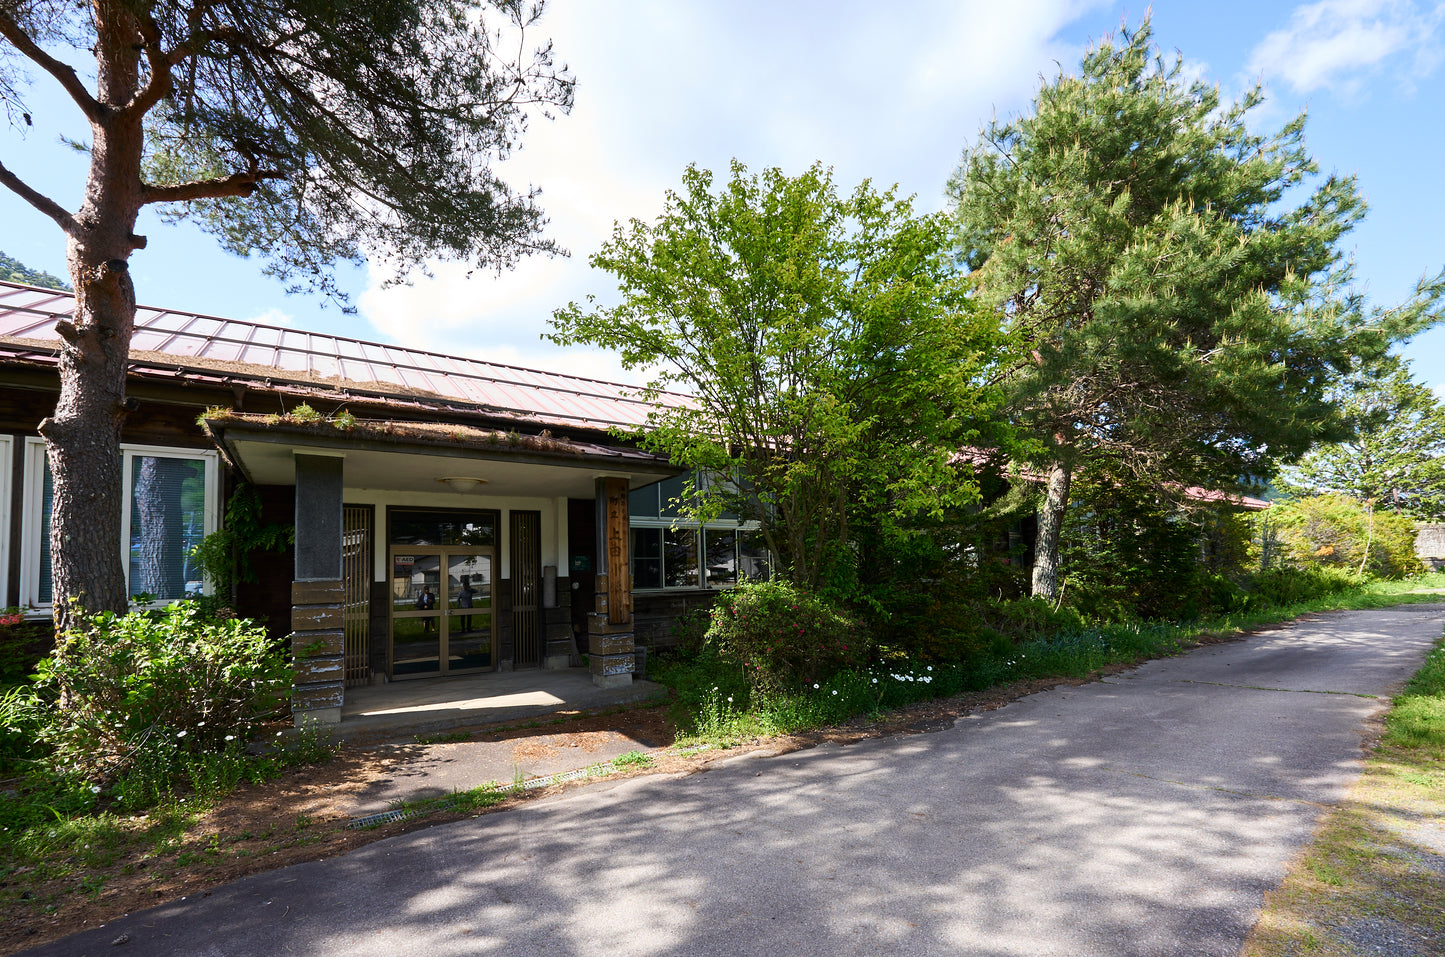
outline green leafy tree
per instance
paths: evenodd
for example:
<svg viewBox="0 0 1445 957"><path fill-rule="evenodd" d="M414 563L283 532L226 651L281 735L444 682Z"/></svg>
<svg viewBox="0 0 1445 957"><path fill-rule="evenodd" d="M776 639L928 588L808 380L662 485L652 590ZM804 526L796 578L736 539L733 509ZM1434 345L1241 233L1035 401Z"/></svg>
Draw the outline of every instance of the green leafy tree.
<svg viewBox="0 0 1445 957"><path fill-rule="evenodd" d="M1407 366L1392 356L1380 368L1372 367L1338 386L1334 394L1353 430L1353 438L1320 446L1311 451L1284 475L1284 487L1300 495L1335 493L1374 503L1374 508L1434 520L1445 518L1445 405L1432 389L1413 380Z"/></svg>
<svg viewBox="0 0 1445 957"><path fill-rule="evenodd" d="M907 516L936 512L974 499L977 487L953 455L989 415L990 394L976 384L993 357L997 321L974 306L947 253L952 227L944 215L918 216L908 201L864 183L849 195L839 195L828 171L816 166L794 178L772 168L756 176L734 161L730 180L714 193L712 173L689 166L656 222L621 224L590 262L617 277L622 297L618 305L572 304L554 314L554 341L583 342L619 350L626 368L650 370L652 393L680 386L691 398L668 397L651 417L644 441L676 462L703 473L735 478L701 488L694 509L704 516L726 507L757 521L785 576L807 589L830 583L851 560L850 529L859 521L895 526Z"/></svg>
<svg viewBox="0 0 1445 957"><path fill-rule="evenodd" d="M1347 495L1325 494L1283 503L1270 509L1268 516L1286 550L1291 563L1299 567L1326 567L1354 573L1394 577L1421 572L1422 566L1414 551L1415 529L1413 521L1401 514L1378 511L1372 504Z"/></svg>
<svg viewBox="0 0 1445 957"><path fill-rule="evenodd" d="M308 0L281 4L263 0L0 0L0 100L13 120L30 118L19 94L33 70L60 84L88 129L89 172L76 208L66 208L0 164L0 183L54 221L64 235L77 306L73 319L59 322L61 391L54 413L41 424L55 486L51 533L58 624L68 626L74 609L124 611L126 599L118 552L121 506L119 424L125 413L125 366L134 325L136 297L127 261L147 243L134 231L140 210L155 204L165 220L192 219L236 254L263 253L271 274L339 296L328 269L337 260L378 263L400 275L431 256L466 258L500 268L526 253L555 248L539 236L544 220L531 192L517 194L491 168L518 143L531 108L569 107L573 81L554 65L550 43L533 49L525 34L541 14L542 3L498 0L483 7L457 0L377 0L361 4Z"/></svg>
<svg viewBox="0 0 1445 957"><path fill-rule="evenodd" d="M1380 354L1390 338L1432 317L1441 282L1422 283L1412 301L1391 315L1368 314L1348 289L1349 273L1336 244L1365 211L1352 178L1323 177L1303 148L1303 116L1268 137L1249 132L1245 118L1262 100L1257 89L1232 104L1221 104L1217 90L1185 79L1180 58L1165 62L1153 52L1148 20L1087 52L1078 76L1060 75L1039 90L1031 115L988 125L948 185L959 222L963 258L975 274L982 298L1004 315L1015 358L1004 379L1011 418L1034 442L1032 468L1045 480L1032 585L1035 594L1054 598L1059 588L1059 540L1074 474L1091 466L1177 494L1193 485L1227 489L1242 479L1260 480L1316 442L1342 438L1347 431L1325 388L1357 358Z"/></svg>
<svg viewBox="0 0 1445 957"><path fill-rule="evenodd" d="M0 252L0 277L9 281L52 289L69 290L71 286L63 280L43 271L32 269L24 264Z"/></svg>

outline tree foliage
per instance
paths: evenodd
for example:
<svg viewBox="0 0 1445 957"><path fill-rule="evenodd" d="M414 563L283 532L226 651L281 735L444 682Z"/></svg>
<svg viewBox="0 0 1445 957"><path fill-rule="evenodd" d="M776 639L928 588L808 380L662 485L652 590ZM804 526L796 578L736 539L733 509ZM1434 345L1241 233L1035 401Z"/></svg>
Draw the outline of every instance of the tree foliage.
<svg viewBox="0 0 1445 957"><path fill-rule="evenodd" d="M1384 512L1348 495L1326 494L1283 503L1271 508L1267 516L1285 545L1292 564L1305 568L1316 566L1363 574L1396 577L1420 572L1422 567L1414 551L1415 529L1413 521L1398 513Z"/></svg>
<svg viewBox="0 0 1445 957"><path fill-rule="evenodd" d="M1392 356L1378 367L1372 367L1340 384L1333 393L1354 433L1349 440L1317 446L1284 475L1283 487L1299 495L1338 493L1369 502L1378 509L1434 520L1445 518L1445 405L1432 389L1413 380L1407 366Z"/></svg>
<svg viewBox="0 0 1445 957"><path fill-rule="evenodd" d="M61 323L61 392L54 414L42 423L55 492L51 531L56 594L80 600L55 604L63 626L71 608L124 610L124 581L115 544L120 538L119 428L125 414L125 369L137 302L127 262L147 241L134 232L139 210L155 204L165 219L193 219L232 252L264 255L269 273L338 296L328 268L337 260L370 261L397 278L434 255L501 268L525 253L555 249L540 233L544 220L531 190L515 192L495 175L492 164L516 146L533 108L570 107L573 80L554 60L550 43L533 48L526 35L542 13L542 3L501 0L482 6L457 0L298 0L284 4L261 0L0 0L0 100L12 122L29 120L21 92L34 72L60 84L88 130L89 173L73 209L44 194L0 163L0 183L54 221L65 236L78 311Z"/></svg>
<svg viewBox="0 0 1445 957"><path fill-rule="evenodd" d="M0 278L8 281L46 288L64 290L69 290L71 286L63 280L43 271L33 269L18 261L0 252Z"/></svg>
<svg viewBox="0 0 1445 957"><path fill-rule="evenodd" d="M974 271L983 298L1004 315L1016 356L1005 380L1011 415L1040 448L1033 464L1049 481L1035 564L1034 592L1053 597L1058 587L1057 544L1075 470L1097 462L1113 473L1177 492L1196 485L1227 489L1243 479L1263 480L1315 442L1341 438L1347 431L1326 390L1357 358L1380 355L1391 336L1412 330L1431 316L1441 283L1423 284L1414 299L1392 315L1370 314L1349 290L1349 271L1337 243L1365 212L1352 177L1324 176L1304 149L1302 116L1269 137L1250 133L1245 118L1262 100L1257 89L1232 104L1221 103L1217 90L1186 79L1181 58L1165 61L1153 53L1149 21L1100 44L1086 53L1078 76L1060 74L1040 90L1030 115L988 125L950 182L964 260Z"/></svg>
<svg viewBox="0 0 1445 957"><path fill-rule="evenodd" d="M619 350L627 368L650 370L653 394L666 399L652 416L644 440L680 465L736 480L703 487L695 510L708 515L726 506L758 522L785 575L811 589L850 560L850 528L859 521L895 526L905 516L937 512L973 499L977 487L953 454L977 434L989 411L990 394L977 383L994 356L996 321L972 305L965 283L948 262L950 225L942 215L920 216L891 190L878 192L865 182L849 195L838 195L829 172L817 166L794 178L774 168L755 176L735 161L730 179L714 193L712 173L689 167L656 222L621 224L591 262L618 277L622 299L617 305L572 304L554 315L554 341L591 343ZM663 397L661 390L681 386L691 398Z"/></svg>

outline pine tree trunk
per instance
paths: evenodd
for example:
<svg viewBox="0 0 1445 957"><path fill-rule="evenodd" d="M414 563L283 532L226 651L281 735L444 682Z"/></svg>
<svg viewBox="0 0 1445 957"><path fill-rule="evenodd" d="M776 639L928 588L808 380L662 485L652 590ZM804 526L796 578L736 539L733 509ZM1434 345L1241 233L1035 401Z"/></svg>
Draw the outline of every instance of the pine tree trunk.
<svg viewBox="0 0 1445 957"><path fill-rule="evenodd" d="M145 242L133 233L141 205L142 116L111 110L92 120L92 148L84 200L68 233L67 260L77 302L73 319L57 321L56 330L64 341L60 358L60 392L53 415L42 422L39 430L46 440L54 493L50 533L54 614L58 634L75 626L77 610L125 612L127 599L121 559L123 537L121 522L123 480L120 430L125 411L126 367L136 311L136 297L128 266L129 256ZM137 32L128 7L108 2L97 5L97 86L101 103L125 104L137 89Z"/></svg>
<svg viewBox="0 0 1445 957"><path fill-rule="evenodd" d="M71 243L71 273L77 293L77 308L60 361L61 388L54 414L40 425L46 441L54 494L50 526L52 591L58 633L75 626L77 607L88 612L125 611L127 602L121 558L122 457L120 447L120 425L124 410L125 367L135 307L133 288L124 259L90 265L76 243Z"/></svg>
<svg viewBox="0 0 1445 957"><path fill-rule="evenodd" d="M1039 514L1032 578L1032 595L1053 601L1057 599L1059 591L1060 540L1063 520L1068 504L1071 479L1071 466L1064 462L1055 462L1050 467L1046 497Z"/></svg>

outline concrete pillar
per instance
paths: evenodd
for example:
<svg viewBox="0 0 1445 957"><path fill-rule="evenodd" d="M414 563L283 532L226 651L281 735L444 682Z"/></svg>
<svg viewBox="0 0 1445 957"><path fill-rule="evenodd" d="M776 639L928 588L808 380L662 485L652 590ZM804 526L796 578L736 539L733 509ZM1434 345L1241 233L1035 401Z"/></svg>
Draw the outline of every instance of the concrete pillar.
<svg viewBox="0 0 1445 957"><path fill-rule="evenodd" d="M625 478L605 477L596 480L597 533L597 561L594 609L588 616L590 670L595 684L603 689L630 686L634 667L634 642L629 549L628 482Z"/></svg>
<svg viewBox="0 0 1445 957"><path fill-rule="evenodd" d="M342 579L342 457L330 455L296 454L295 459L296 481L295 538L295 569L292 590L292 648L295 671L291 707L296 726L339 723L344 696L344 595Z"/></svg>

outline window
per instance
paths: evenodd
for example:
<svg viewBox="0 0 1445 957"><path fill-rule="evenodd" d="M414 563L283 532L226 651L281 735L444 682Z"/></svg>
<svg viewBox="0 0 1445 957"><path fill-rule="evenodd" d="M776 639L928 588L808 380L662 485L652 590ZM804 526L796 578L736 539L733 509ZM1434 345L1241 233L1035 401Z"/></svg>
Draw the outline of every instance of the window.
<svg viewBox="0 0 1445 957"><path fill-rule="evenodd" d="M11 500L11 482L14 439L7 435L0 435L0 610L11 605L11 597L8 592L9 572L9 559Z"/></svg>
<svg viewBox="0 0 1445 957"><path fill-rule="evenodd" d="M734 586L740 581L768 578L769 565L760 535L748 524L740 524L733 513L726 513L716 521L701 525L678 518L679 510L676 500L682 498L685 475L632 491L629 500L632 585L635 590L719 588Z"/></svg>
<svg viewBox="0 0 1445 957"><path fill-rule="evenodd" d="M217 527L219 488L217 453L142 446L122 445L123 496L121 522L124 540L118 543L128 594L147 593L162 601L173 601L204 590L200 567L191 556L192 549ZM26 445L21 603L29 607L48 607L52 602L50 517L53 506L53 488L42 439L28 439Z"/></svg>

